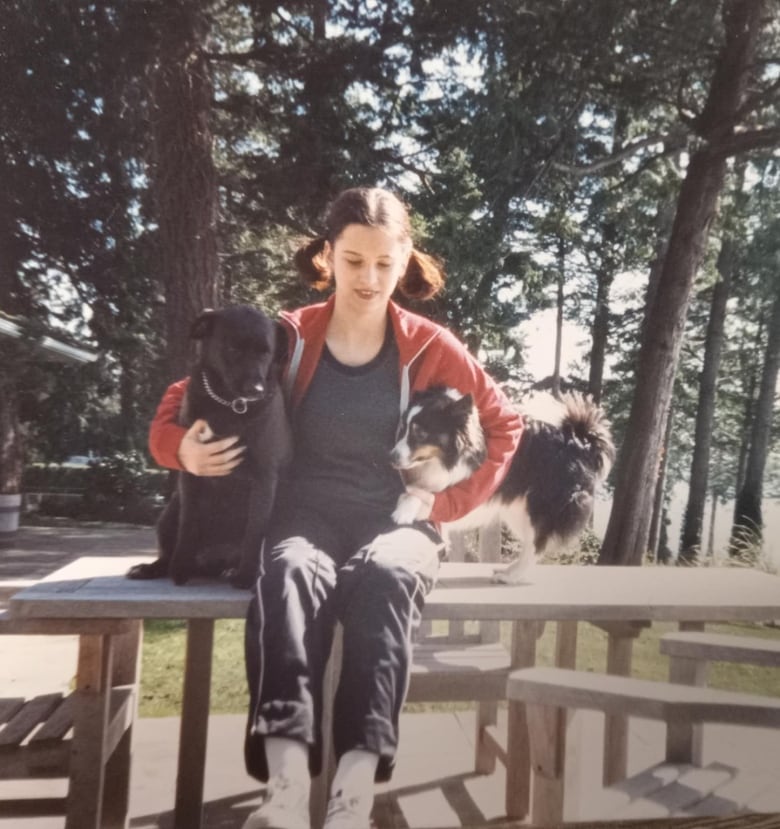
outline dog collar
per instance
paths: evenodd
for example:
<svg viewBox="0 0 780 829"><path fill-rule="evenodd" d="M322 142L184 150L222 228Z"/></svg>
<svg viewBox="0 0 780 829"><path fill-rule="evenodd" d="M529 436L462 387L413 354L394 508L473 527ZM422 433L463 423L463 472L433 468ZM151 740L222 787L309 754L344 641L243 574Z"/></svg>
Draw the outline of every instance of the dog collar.
<svg viewBox="0 0 780 829"><path fill-rule="evenodd" d="M216 402L231 409L235 413L240 415L245 414L248 410L248 404L260 400L262 396L252 397L238 397L231 401L225 400L214 392L210 385L205 372L201 373L204 388L208 395Z"/></svg>

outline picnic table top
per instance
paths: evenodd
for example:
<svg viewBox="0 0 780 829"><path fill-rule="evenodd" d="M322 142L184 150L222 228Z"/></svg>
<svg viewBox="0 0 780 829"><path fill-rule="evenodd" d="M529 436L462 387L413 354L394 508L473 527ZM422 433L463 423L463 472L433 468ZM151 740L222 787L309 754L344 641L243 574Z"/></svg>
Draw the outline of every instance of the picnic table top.
<svg viewBox="0 0 780 829"><path fill-rule="evenodd" d="M532 569L525 584L507 585L492 583L494 565L477 563L443 563L437 585L426 600L425 615L429 618L504 620L662 621L760 621L780 618L780 577L760 571L737 567L614 567L567 565L540 565ZM151 557L111 557L87 556L70 563L12 597L9 604L13 616L45 618L242 618L245 614L250 592L237 590L225 583L199 580L177 587L168 579L145 581L128 580L124 575L130 565Z"/></svg>

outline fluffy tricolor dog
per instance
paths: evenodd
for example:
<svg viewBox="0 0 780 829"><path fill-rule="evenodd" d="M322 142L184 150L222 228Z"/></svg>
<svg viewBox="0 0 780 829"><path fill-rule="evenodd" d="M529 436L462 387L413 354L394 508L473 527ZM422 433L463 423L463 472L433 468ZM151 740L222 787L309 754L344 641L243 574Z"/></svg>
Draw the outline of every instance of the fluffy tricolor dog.
<svg viewBox="0 0 780 829"><path fill-rule="evenodd" d="M584 529L592 512L595 486L605 477L614 458L614 449L608 425L601 409L580 394L567 394L560 402L549 398L545 420L526 416L525 430L506 477L493 496L466 516L446 526L444 530L461 530L482 527L498 517L522 544L522 556L506 567L496 571L496 580L507 583L520 583L537 555L552 546L565 546ZM391 453L391 460L407 486L431 492L438 492L470 476L486 459L485 439L472 397L448 388L434 387L415 394L402 419L398 440ZM403 524L412 522L421 504L415 495L406 493L400 496L393 518L396 523Z"/></svg>

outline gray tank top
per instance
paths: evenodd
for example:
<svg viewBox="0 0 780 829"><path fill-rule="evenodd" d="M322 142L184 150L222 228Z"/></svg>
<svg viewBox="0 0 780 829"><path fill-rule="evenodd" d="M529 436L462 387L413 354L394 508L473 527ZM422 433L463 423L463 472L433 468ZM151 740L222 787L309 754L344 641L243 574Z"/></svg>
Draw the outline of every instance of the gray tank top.
<svg viewBox="0 0 780 829"><path fill-rule="evenodd" d="M391 467L388 456L395 442L400 403L399 356L391 325L387 325L388 334L378 355L367 364L355 367L339 363L326 346L305 396L296 411L294 420L295 454L290 491L300 506L310 505L319 509L333 509L339 515L344 510L390 515L403 488L398 472Z"/></svg>

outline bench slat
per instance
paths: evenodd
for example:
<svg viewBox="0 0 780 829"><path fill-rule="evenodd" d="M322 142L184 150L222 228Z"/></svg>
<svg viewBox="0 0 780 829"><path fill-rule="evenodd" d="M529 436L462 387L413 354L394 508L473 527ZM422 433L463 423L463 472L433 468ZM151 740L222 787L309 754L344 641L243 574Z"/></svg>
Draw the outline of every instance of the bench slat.
<svg viewBox="0 0 780 829"><path fill-rule="evenodd" d="M660 652L665 655L710 661L724 661L774 667L780 667L780 640L736 636L703 632L679 632L665 634L660 640Z"/></svg>
<svg viewBox="0 0 780 829"><path fill-rule="evenodd" d="M510 658L506 649L499 643L478 644L463 647L450 644L437 645L426 643L415 645L413 652L414 660L411 670L409 687L406 702L473 701L493 701L504 698L507 678L510 666Z"/></svg>
<svg viewBox="0 0 780 829"><path fill-rule="evenodd" d="M609 714L633 715L669 721L715 722L772 727L780 727L780 699L713 689L585 672L559 668L536 667L517 670L511 673L508 682L508 698L539 705L584 708L602 711Z"/></svg>
<svg viewBox="0 0 780 829"><path fill-rule="evenodd" d="M5 698L0 700L0 724L8 722L23 706L25 701L24 698Z"/></svg>
<svg viewBox="0 0 780 829"><path fill-rule="evenodd" d="M60 703L62 699L62 694L56 693L36 697L27 702L14 716L0 732L0 750L18 746L40 723L44 722Z"/></svg>
<svg viewBox="0 0 780 829"><path fill-rule="evenodd" d="M30 745L39 744L43 742L63 739L73 725L74 706L74 698L71 694L66 697L48 717L41 727L30 738Z"/></svg>

